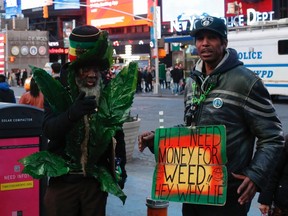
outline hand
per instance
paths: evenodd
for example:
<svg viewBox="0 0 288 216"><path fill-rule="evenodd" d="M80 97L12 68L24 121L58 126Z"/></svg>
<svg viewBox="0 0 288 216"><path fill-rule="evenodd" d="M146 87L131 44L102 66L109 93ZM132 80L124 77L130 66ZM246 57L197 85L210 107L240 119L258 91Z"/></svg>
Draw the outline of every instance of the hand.
<svg viewBox="0 0 288 216"><path fill-rule="evenodd" d="M263 215L268 215L269 209L270 209L269 205L261 204L260 203L259 209Z"/></svg>
<svg viewBox="0 0 288 216"><path fill-rule="evenodd" d="M69 119L72 121L76 121L82 118L85 115L94 113L97 106L96 99L95 101L95 96L91 96L85 97L85 92L80 92L73 105L70 107L69 112Z"/></svg>
<svg viewBox="0 0 288 216"><path fill-rule="evenodd" d="M149 131L150 132L144 132L140 135L138 137L138 148L140 152L144 152L142 151L147 147L153 147L154 143L154 133Z"/></svg>
<svg viewBox="0 0 288 216"><path fill-rule="evenodd" d="M255 195L257 191L256 185L251 181L249 177L243 175L237 174L232 173L233 176L237 179L243 180L242 184L238 187L237 192L238 194L242 194L241 195L238 200L238 202L242 205L246 203L251 201Z"/></svg>

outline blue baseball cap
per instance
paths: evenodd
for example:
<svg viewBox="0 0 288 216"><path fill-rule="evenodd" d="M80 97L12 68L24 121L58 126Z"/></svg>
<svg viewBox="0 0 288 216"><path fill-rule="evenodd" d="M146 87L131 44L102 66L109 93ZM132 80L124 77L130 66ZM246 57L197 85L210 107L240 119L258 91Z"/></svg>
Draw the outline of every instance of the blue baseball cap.
<svg viewBox="0 0 288 216"><path fill-rule="evenodd" d="M206 30L212 31L218 34L222 37L227 39L227 27L223 19L211 16L206 16L205 18L199 19L194 22L194 27L191 33L191 36L196 36L196 35L199 31Z"/></svg>

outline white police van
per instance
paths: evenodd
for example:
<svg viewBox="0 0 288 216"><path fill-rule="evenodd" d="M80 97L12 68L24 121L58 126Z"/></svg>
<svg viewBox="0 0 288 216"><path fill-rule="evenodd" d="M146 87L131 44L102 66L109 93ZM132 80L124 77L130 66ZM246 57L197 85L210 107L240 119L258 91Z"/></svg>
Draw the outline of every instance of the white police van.
<svg viewBox="0 0 288 216"><path fill-rule="evenodd" d="M253 25L242 27L236 27L229 29L228 36L228 47L234 48L237 50L239 59L244 62L245 66L252 70L262 78L272 97L281 95L284 96L288 96L288 18L286 18L275 21L258 22Z"/></svg>

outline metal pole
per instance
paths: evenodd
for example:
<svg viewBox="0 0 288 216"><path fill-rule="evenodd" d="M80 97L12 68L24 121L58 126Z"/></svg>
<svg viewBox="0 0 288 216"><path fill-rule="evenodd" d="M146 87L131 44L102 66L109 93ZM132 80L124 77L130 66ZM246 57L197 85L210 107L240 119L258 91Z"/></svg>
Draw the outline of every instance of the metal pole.
<svg viewBox="0 0 288 216"><path fill-rule="evenodd" d="M155 79L154 94L158 94L159 90L159 66L158 49L158 42L157 25L157 17L156 0L153 0L153 19L154 35L155 43L154 48L155 54L154 52L155 58Z"/></svg>
<svg viewBox="0 0 288 216"><path fill-rule="evenodd" d="M5 46L5 71L4 73L6 76L7 72L9 72L8 63L8 52L9 54L8 49L8 24L5 24L5 38L6 36L5 43L6 43Z"/></svg>

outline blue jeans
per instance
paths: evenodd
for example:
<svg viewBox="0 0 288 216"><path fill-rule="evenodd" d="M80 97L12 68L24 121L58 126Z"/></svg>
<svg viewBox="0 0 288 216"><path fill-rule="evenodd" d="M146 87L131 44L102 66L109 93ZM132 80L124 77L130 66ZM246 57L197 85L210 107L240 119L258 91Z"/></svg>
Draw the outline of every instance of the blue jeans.
<svg viewBox="0 0 288 216"><path fill-rule="evenodd" d="M180 89L179 83L173 83L174 86L173 91L174 95L175 94L179 93L179 87Z"/></svg>

